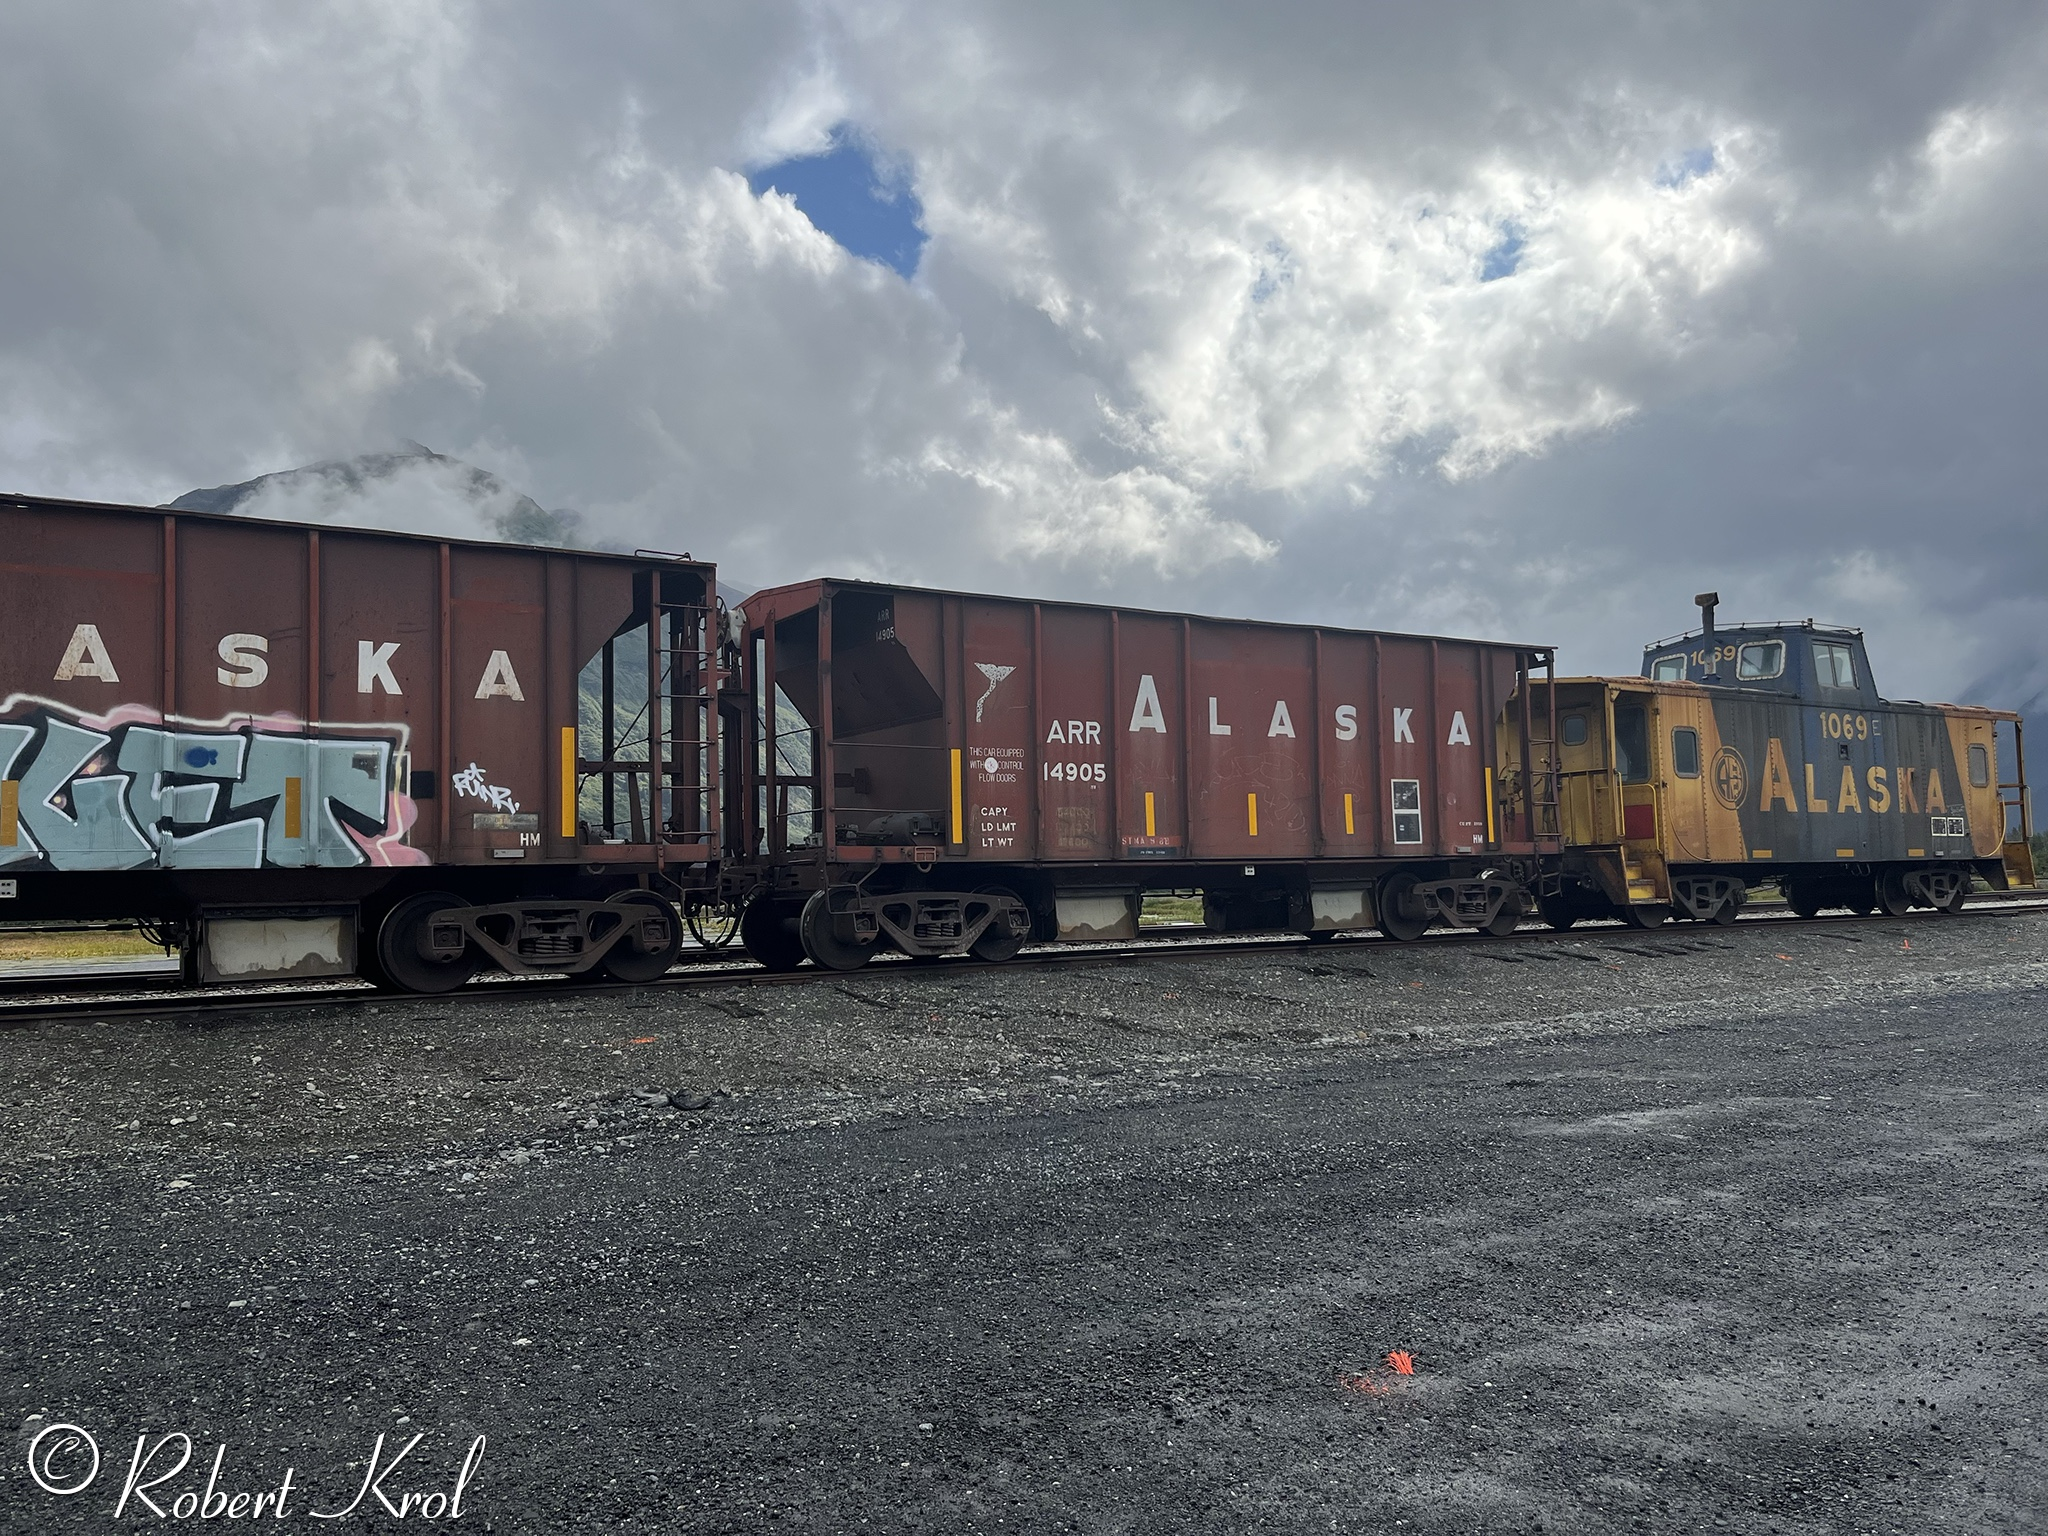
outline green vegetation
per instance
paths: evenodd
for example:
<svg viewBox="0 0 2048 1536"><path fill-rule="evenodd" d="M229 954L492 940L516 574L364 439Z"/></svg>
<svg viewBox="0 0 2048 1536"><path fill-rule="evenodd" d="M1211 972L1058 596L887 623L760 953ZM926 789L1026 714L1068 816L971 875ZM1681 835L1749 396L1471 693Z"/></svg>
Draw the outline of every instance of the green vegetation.
<svg viewBox="0 0 2048 1536"><path fill-rule="evenodd" d="M115 958L159 958L165 952L133 929L47 929L15 928L0 930L0 965L45 963L69 960Z"/></svg>
<svg viewBox="0 0 2048 1536"><path fill-rule="evenodd" d="M1200 895L1163 894L1145 896L1141 905L1140 927L1150 927L1189 923L1200 925L1203 921L1203 902Z"/></svg>

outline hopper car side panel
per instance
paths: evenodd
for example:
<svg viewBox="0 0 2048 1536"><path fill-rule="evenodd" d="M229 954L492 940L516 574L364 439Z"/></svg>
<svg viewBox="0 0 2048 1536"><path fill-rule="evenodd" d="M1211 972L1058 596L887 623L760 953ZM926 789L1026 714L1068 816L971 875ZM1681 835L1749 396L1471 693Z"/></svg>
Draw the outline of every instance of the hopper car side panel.
<svg viewBox="0 0 2048 1536"><path fill-rule="evenodd" d="M592 885L582 871L595 861L608 871L596 885L631 884L648 872L715 859L716 850L674 824L636 850L589 823L580 796L600 754L581 729L584 664L647 613L654 584L704 605L712 574L703 566L149 509L14 498L0 502L0 874L15 883L4 917L91 916L180 921L205 908L344 907L437 885L503 903Z"/></svg>
<svg viewBox="0 0 2048 1536"><path fill-rule="evenodd" d="M821 581L754 594L745 604L748 703L733 710L763 735L758 749L738 754L760 778L743 797L746 823L726 883L738 896L763 889L788 906L820 889L860 885L858 903L897 887L972 892L987 881L1030 897L1043 914L1061 892L1199 888L1259 902L1290 900L1299 919L1314 888L1336 883L1366 899L1372 880L1403 866L1437 878L1475 880L1539 853L1519 787L1494 778L1495 733L1522 727L1507 705L1538 649ZM1498 911L1508 887L1498 882L1485 898Z"/></svg>

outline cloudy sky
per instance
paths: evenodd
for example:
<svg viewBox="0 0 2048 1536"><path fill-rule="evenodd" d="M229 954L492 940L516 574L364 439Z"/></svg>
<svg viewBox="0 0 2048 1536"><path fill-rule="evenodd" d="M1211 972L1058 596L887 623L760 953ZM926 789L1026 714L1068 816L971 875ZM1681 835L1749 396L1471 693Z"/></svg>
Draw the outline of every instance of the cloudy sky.
<svg viewBox="0 0 2048 1536"><path fill-rule="evenodd" d="M1644 641L1689 626L1695 590L1719 588L1725 618L1816 615L1865 626L1888 693L2030 704L2048 689L2048 12L2035 3L1297 5L750 3L296 0L292 5L14 0L0 26L0 488L140 502L413 439L490 469L607 542L708 553L749 585L829 572L1209 611L1563 642L1573 670L1634 670Z"/></svg>

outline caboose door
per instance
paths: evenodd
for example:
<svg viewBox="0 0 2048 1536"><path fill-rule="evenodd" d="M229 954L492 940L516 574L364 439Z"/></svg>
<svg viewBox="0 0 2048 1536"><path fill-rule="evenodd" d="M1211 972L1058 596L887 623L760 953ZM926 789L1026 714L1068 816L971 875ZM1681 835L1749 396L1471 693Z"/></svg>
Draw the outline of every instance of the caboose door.
<svg viewBox="0 0 2048 1536"><path fill-rule="evenodd" d="M1609 846L1620 840L1616 808L1619 803L1609 745L1611 733L1605 685L1561 685L1557 707L1559 720L1560 797L1565 841L1571 846Z"/></svg>
<svg viewBox="0 0 2048 1536"><path fill-rule="evenodd" d="M1695 693L1659 692L1652 713L1662 755L1656 774L1659 825L1667 858L1680 862L1705 862L1715 856L1702 767L1704 732L1702 717L1708 712L1705 700ZM1724 856L1739 857L1739 850L1730 848Z"/></svg>

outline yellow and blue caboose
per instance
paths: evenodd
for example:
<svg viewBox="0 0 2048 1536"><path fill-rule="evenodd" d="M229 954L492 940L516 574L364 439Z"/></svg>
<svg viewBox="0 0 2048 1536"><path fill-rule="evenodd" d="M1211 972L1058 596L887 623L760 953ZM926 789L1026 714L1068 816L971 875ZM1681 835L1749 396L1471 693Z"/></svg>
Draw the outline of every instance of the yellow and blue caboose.
<svg viewBox="0 0 2048 1536"><path fill-rule="evenodd" d="M1715 627L1715 594L1701 596L1702 627L1646 648L1642 676L1566 679L1532 688L1533 715L1545 725L1531 742L1535 790L1560 832L1563 855L1539 896L1543 916L1559 928L1585 917L1618 915L1651 927L1674 915L1730 923L1758 884L1775 883L1802 916L1830 907L1903 914L1914 905L1956 911L1977 878L1997 888L2034 884L2020 716L1993 709L1883 699L1874 687L1861 631L1801 621ZM1500 739L1505 782L1520 782L1518 741ZM2001 738L2009 750L2010 778L2001 777Z"/></svg>

